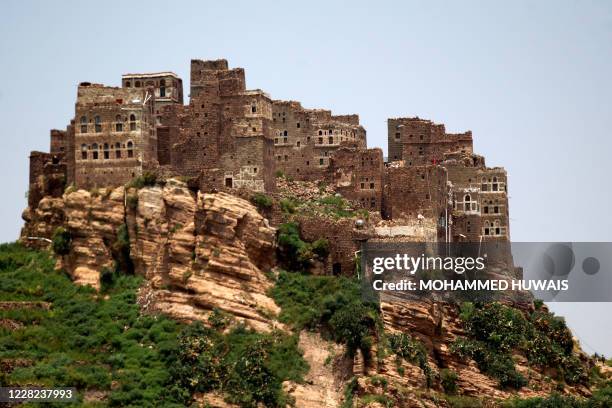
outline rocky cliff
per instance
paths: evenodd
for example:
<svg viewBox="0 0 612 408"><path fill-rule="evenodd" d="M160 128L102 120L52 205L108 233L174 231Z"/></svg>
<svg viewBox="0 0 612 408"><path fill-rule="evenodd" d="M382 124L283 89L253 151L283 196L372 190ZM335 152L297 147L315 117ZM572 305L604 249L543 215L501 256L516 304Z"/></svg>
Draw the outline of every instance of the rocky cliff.
<svg viewBox="0 0 612 408"><path fill-rule="evenodd" d="M162 186L149 186L138 189L132 188L101 189L93 192L81 190L64 193L62 198L44 197L36 209L26 209L23 216L26 223L22 232L22 241L37 247L51 240L56 229L61 226L67 229L71 239L70 251L59 259L58 267L63 268L79 283L100 287L100 275L103 270L116 268L118 243L122 228L129 235L129 253L135 273L146 278L139 300L144 310L150 312L159 311L181 320L205 320L213 309L217 308L230 313L255 328L267 331L273 324L272 318L279 309L265 293L271 284L264 274L274 263L275 231L248 201L223 193L207 194L191 192L184 183L170 179Z"/></svg>

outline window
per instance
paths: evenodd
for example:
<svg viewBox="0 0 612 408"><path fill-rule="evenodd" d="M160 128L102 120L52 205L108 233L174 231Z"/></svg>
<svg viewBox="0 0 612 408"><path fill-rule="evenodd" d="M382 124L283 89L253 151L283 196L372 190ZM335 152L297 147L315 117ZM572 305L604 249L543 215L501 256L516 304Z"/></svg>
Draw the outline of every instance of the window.
<svg viewBox="0 0 612 408"><path fill-rule="evenodd" d="M96 133L100 133L102 130L101 120L99 116L95 116L94 120L95 126L95 131Z"/></svg>
<svg viewBox="0 0 612 408"><path fill-rule="evenodd" d="M234 187L233 186L233 179L232 177L229 177L225 178L225 187L230 188Z"/></svg>
<svg viewBox="0 0 612 408"><path fill-rule="evenodd" d="M288 136L288 134L287 130L284 130L283 135L284 136Z"/></svg>
<svg viewBox="0 0 612 408"><path fill-rule="evenodd" d="M318 143L321 144L323 144L323 138L321 137L318 138Z"/></svg>
<svg viewBox="0 0 612 408"><path fill-rule="evenodd" d="M494 211L492 211L496 214L500 213L499 212L499 208L498 206L494 206Z"/></svg>
<svg viewBox="0 0 612 408"><path fill-rule="evenodd" d="M322 130L319 130L318 133L318 135L322 135L323 134Z"/></svg>
<svg viewBox="0 0 612 408"><path fill-rule="evenodd" d="M131 87L131 83L130 81L126 81L125 86L126 87L128 88Z"/></svg>
<svg viewBox="0 0 612 408"><path fill-rule="evenodd" d="M331 144L333 144L333 136L330 136L328 139L328 143Z"/></svg>
<svg viewBox="0 0 612 408"><path fill-rule="evenodd" d="M140 81L135 81L135 87L139 88L140 86L141 88L141 84Z"/></svg>
<svg viewBox="0 0 612 408"><path fill-rule="evenodd" d="M297 129L298 128L300 128L300 124L298 121L296 124Z"/></svg>
<svg viewBox="0 0 612 408"><path fill-rule="evenodd" d="M498 184L497 177L493 177L492 191L498 191Z"/></svg>
<svg viewBox="0 0 612 408"><path fill-rule="evenodd" d="M127 144L127 154L128 158L133 158L133 143L132 141L128 141Z"/></svg>
<svg viewBox="0 0 612 408"><path fill-rule="evenodd" d="M120 157L121 159L121 145L118 141L115 145L115 158L119 159Z"/></svg>
<svg viewBox="0 0 612 408"><path fill-rule="evenodd" d="M300 147L300 141L297 141L296 144L297 147Z"/></svg>
<svg viewBox="0 0 612 408"><path fill-rule="evenodd" d="M324 165L324 159L322 158L320 158L319 163L320 165Z"/></svg>
<svg viewBox="0 0 612 408"><path fill-rule="evenodd" d="M136 129L136 116L134 114L130 114L129 121L130 119L130 131L135 131Z"/></svg>
<svg viewBox="0 0 612 408"><path fill-rule="evenodd" d="M370 189L374 189L374 183L370 183Z"/></svg>
<svg viewBox="0 0 612 408"><path fill-rule="evenodd" d="M288 143L288 141L287 137L285 137L284 136L283 141L284 144Z"/></svg>
<svg viewBox="0 0 612 408"><path fill-rule="evenodd" d="M82 116L80 119L80 132L83 133L87 133L88 129L87 122L87 118L86 116Z"/></svg>
<svg viewBox="0 0 612 408"><path fill-rule="evenodd" d="M103 154L104 159L108 159L110 158L110 154L109 147L108 143L104 143L103 148Z"/></svg>
<svg viewBox="0 0 612 408"><path fill-rule="evenodd" d="M93 159L98 159L98 146L95 142L93 145L92 143L92 153Z"/></svg>
<svg viewBox="0 0 612 408"><path fill-rule="evenodd" d="M115 119L115 128L116 132L120 132L123 131L123 124L121 120L121 116L119 115L117 115Z"/></svg>
<svg viewBox="0 0 612 408"><path fill-rule="evenodd" d="M160 97L165 97L166 95L165 80L162 79L160 82L160 88L159 93Z"/></svg>
<svg viewBox="0 0 612 408"><path fill-rule="evenodd" d="M82 160L86 160L88 157L87 149L87 145L86 144L82 144L81 147L81 156Z"/></svg>
<svg viewBox="0 0 612 408"><path fill-rule="evenodd" d="M401 133L400 132L396 132L395 135L395 139L396 141L400 141L401 135Z"/></svg>

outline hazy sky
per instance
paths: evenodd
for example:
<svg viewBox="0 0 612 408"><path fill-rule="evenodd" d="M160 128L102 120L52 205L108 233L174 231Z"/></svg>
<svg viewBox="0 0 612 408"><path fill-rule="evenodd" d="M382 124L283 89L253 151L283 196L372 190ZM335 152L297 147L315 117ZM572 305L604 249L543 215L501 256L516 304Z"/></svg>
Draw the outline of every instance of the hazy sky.
<svg viewBox="0 0 612 408"><path fill-rule="evenodd" d="M77 83L87 81L119 86L122 73L170 70L182 76L188 94L190 58L227 58L231 67L245 67L248 88L262 88L274 98L299 100L307 107L331 108L335 113L358 113L368 133L368 145L386 147L386 117L418 115L445 124L450 132L473 131L475 152L485 155L489 166L503 166L508 170L512 240L517 241L612 241L610 159L612 148L612 1L359 2L293 2L236 1L158 2L12 1L3 2L0 30L0 122L3 126L1 171L4 177L0 242L18 238L28 179L28 155L31 150L48 150L50 128L64 128L73 115ZM564 313L587 349L612 355L612 322L610 304L565 304L556 308Z"/></svg>

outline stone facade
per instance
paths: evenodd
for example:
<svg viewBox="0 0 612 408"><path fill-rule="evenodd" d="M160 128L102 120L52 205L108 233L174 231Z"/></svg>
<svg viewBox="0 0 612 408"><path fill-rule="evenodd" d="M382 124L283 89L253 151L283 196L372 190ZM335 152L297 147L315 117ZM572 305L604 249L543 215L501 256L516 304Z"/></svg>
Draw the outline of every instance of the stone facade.
<svg viewBox="0 0 612 408"><path fill-rule="evenodd" d="M507 176L503 168L487 168L483 157L473 154L472 133L447 133L444 125L416 117L388 119L389 161L385 164L381 148L367 148L366 130L360 124L358 115L333 115L330 110L304 108L299 102L274 100L261 89L247 90L244 68L230 68L227 60L191 60L190 98L188 106L183 104L182 80L170 72L123 75L120 88L82 82L78 87L75 115L66 130L51 130L50 153L32 152L30 159L30 186L29 205L33 209L44 196L59 197L66 186L73 184L80 189L122 185L146 171L154 172L164 177L181 176L188 178L190 188L208 192L223 190L246 196L252 191L271 192L275 190L277 172L297 181L323 183L351 202L353 207L376 213L392 224L389 228L426 225L438 231L432 235L441 240L468 241L509 239ZM302 231L309 236L342 236L341 231L320 223L308 224L306 220ZM333 256L344 271L354 256L355 246L339 244L338 248L346 248L347 254Z"/></svg>
<svg viewBox="0 0 612 408"><path fill-rule="evenodd" d="M404 160L406 166L433 164L443 161L445 153L460 151L467 153L472 153L473 147L471 131L458 134L447 134L443 124L435 124L433 121L415 118L394 118L388 119L388 144L390 161Z"/></svg>
<svg viewBox="0 0 612 408"><path fill-rule="evenodd" d="M359 115L332 115L331 111L320 109L305 109L297 101L273 101L272 124L274 139L274 153L277 169L286 175L297 180L303 180L316 181L324 178L332 156L341 146L354 146L364 150L367 146L366 131L359 123Z"/></svg>
<svg viewBox="0 0 612 408"><path fill-rule="evenodd" d="M157 161L157 138L154 125L154 111L155 99L152 88L125 88L107 87L99 84L81 83L78 88L76 107L75 111L74 158L75 171L74 182L78 187L98 187L124 184L142 173L144 169L156 167Z"/></svg>

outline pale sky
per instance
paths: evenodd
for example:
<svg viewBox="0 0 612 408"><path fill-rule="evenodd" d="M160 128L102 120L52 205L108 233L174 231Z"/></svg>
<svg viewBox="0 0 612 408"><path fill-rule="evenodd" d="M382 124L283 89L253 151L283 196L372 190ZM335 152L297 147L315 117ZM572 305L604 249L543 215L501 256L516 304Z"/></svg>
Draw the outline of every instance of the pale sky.
<svg viewBox="0 0 612 408"><path fill-rule="evenodd" d="M0 121L4 126L0 167L4 176L1 242L18 238L27 187L29 150L48 150L50 128L64 128L73 115L77 83L87 81L119 86L122 73L172 70L183 78L187 96L190 58L227 58L231 67L245 67L248 88L262 88L274 98L300 100L305 107L331 108L335 113L358 113L368 133L368 145L386 148L386 118L416 115L446 124L448 132L473 131L475 152L486 156L488 166L505 166L509 177L511 231L512 241L612 241L611 201L612 195L608 164L612 146L612 1L544 1L416 2L312 1L295 3L258 1L206 2L116 1L98 2L3 1L3 22L0 26ZM609 304L556 304L587 350L612 355L612 316Z"/></svg>

